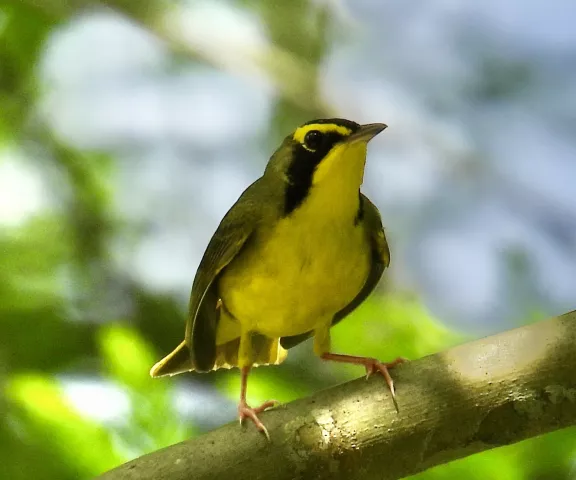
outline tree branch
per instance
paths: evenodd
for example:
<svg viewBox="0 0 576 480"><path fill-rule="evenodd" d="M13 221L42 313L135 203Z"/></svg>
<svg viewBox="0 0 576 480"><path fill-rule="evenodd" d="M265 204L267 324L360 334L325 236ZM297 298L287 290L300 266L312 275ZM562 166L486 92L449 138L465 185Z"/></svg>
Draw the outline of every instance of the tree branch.
<svg viewBox="0 0 576 480"><path fill-rule="evenodd" d="M397 479L455 459L576 424L576 310L564 315L473 342L399 366L394 369L400 413L395 412L385 382L378 375L367 381L360 379L320 392L309 398L299 400L265 413L261 416L271 435L271 444L250 424L242 428L235 422L204 435L138 458L100 476L100 480L139 480L286 479Z"/></svg>

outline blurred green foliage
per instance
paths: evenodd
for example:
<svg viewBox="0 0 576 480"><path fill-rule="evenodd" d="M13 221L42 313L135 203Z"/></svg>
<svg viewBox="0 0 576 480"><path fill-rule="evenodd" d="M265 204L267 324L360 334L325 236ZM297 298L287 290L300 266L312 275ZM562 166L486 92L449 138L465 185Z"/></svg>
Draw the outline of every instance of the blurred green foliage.
<svg viewBox="0 0 576 480"><path fill-rule="evenodd" d="M116 220L110 183L115 159L105 155L77 151L54 137L49 128L33 116L40 89L36 73L48 35L67 19L63 12L50 10L51 1L41 8L31 3L7 0L0 7L0 148L18 148L44 176L55 206L17 226L0 230L0 478L13 480L86 479L127 460L203 432L175 409L175 386L185 384L189 395L209 383L223 396L235 402L240 388L238 371L174 379L152 380L147 373L152 364L181 340L184 324L183 307L177 299L153 292L117 271L109 258L108 243L122 227ZM414 299L397 293L375 296L334 330L333 344L336 351L372 355L386 360L401 356L415 359L466 340L463 334L446 329ZM412 477L419 479L568 479L576 453L576 433L571 429L471 457ZM252 402L273 398L286 401L310 394L322 387L362 375L356 367L324 364L313 357L309 343L291 353L294 359L279 367L254 369L248 393ZM258 14L278 45L297 56L305 56L316 69L327 51L329 18L324 8L306 1L286 2L285 16L278 15L267 1L242 2ZM66 393L65 385L74 378L116 387L129 408L117 418L98 420L80 412ZM275 106L270 138L275 138L290 125L321 114L315 101L308 110L279 98ZM111 308L120 291L123 305ZM310 85L311 98L318 96L317 87Z"/></svg>
<svg viewBox="0 0 576 480"><path fill-rule="evenodd" d="M122 456L114 448L111 436L107 430L95 422L82 417L64 398L56 380L50 377L38 374L17 374L8 380L5 391L9 401L15 405L15 421L22 429L20 437L26 443L38 443L48 449L52 458L57 458L75 473L82 477L88 477L110 468L122 460Z"/></svg>

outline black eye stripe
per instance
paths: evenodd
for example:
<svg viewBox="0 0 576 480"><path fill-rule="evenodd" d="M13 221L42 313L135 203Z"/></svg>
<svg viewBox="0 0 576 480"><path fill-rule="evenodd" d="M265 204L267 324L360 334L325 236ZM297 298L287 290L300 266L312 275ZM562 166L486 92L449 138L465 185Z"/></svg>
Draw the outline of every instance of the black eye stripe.
<svg viewBox="0 0 576 480"><path fill-rule="evenodd" d="M285 194L284 214L288 215L298 208L306 197L312 185L313 176L317 167L331 150L335 144L341 141L345 136L336 132L318 132L320 141L317 147L314 149L307 145L307 135L315 131L313 130L305 134L304 145L296 141L292 142L292 161L289 166L286 173L289 181Z"/></svg>

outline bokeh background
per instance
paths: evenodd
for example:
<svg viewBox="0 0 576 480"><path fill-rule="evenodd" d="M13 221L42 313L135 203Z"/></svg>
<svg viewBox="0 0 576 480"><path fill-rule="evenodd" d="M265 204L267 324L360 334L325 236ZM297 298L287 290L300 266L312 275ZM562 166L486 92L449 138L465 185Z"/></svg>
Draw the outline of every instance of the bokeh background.
<svg viewBox="0 0 576 480"><path fill-rule="evenodd" d="M392 250L392 267L371 300L334 330L334 350L389 359L401 355L414 359L461 342L574 309L576 302L576 15L572 0L476 0L293 0L179 1L1 0L0 19L0 479L86 479L135 457L235 420L239 381L238 370L151 380L148 368L181 341L190 286L202 253L217 224L244 188L259 176L276 144L300 123L317 117L340 116L362 122L386 122L390 128L371 143L364 190L381 209ZM442 466L414 477L420 479L576 479L576 430L569 429ZM253 403L272 397L287 401L361 375L357 367L321 364L307 343L294 349L283 366L255 369L248 397Z"/></svg>

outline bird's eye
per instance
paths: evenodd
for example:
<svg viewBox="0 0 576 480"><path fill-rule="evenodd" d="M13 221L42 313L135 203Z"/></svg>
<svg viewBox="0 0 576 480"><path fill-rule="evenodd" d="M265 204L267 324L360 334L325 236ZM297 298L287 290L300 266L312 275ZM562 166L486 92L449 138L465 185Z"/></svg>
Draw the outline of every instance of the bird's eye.
<svg viewBox="0 0 576 480"><path fill-rule="evenodd" d="M305 135L304 142L304 146L313 151L317 150L321 146L322 140L322 135L320 131L316 130L311 130Z"/></svg>

